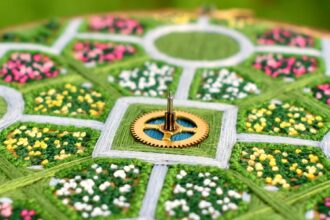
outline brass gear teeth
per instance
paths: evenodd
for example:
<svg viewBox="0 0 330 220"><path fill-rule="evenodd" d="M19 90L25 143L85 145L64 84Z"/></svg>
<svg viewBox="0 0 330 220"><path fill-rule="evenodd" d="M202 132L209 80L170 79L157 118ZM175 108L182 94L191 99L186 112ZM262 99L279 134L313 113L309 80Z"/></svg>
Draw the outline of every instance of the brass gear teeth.
<svg viewBox="0 0 330 220"><path fill-rule="evenodd" d="M196 125L196 129L193 131L194 135L187 139L180 141L171 141L159 140L152 138L145 134L144 130L149 128L147 122L151 120L164 117L165 111L152 111L154 112L147 113L141 116L134 120L132 124L130 129L133 136L136 140L144 144L155 147L166 148L183 148L192 146L196 145L200 143L208 137L209 131L209 127L206 121L199 117L190 113L185 112L181 111L176 111L177 118L181 118L190 121ZM161 129L161 125L153 125L150 129L154 129L159 131L163 133L165 132ZM176 134L181 133L185 127L179 125L178 131L170 134L172 136Z"/></svg>

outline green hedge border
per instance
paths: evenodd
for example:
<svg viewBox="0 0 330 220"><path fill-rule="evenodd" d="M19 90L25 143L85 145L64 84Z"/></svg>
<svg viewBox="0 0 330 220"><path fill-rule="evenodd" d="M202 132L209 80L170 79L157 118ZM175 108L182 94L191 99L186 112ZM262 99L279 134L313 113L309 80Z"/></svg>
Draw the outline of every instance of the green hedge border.
<svg viewBox="0 0 330 220"><path fill-rule="evenodd" d="M6 101L1 96L0 99L0 119L7 113L7 109L8 105Z"/></svg>
<svg viewBox="0 0 330 220"><path fill-rule="evenodd" d="M317 195L316 195L313 197L312 197L306 201L302 202L304 203L303 206L305 210L305 212L306 212L312 209L312 210L316 211L317 205L320 202L325 198L328 197L330 197L330 189L326 190Z"/></svg>
<svg viewBox="0 0 330 220"><path fill-rule="evenodd" d="M69 23L69 20L67 20L59 19L55 17L55 18L33 24L34 25L28 25L19 27L11 28L5 31L0 31L0 35L2 35L6 33L13 33L21 37L23 34L25 38L26 36L28 40L18 41L4 41L2 42L9 43L31 43L39 45L50 46L52 46L56 41L63 33L67 27ZM46 43L42 43L36 42L31 40L31 34L37 34L35 33L44 28L42 27L49 22L52 22L50 21L55 21L59 22L60 26L58 31L57 31L55 35L51 36L48 42ZM22 29L17 29L20 28Z"/></svg>

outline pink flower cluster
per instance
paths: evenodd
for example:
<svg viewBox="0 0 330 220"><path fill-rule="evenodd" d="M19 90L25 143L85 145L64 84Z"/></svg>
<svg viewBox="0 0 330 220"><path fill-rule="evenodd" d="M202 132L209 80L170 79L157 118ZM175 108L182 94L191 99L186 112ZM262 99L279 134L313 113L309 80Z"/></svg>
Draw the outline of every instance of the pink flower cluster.
<svg viewBox="0 0 330 220"><path fill-rule="evenodd" d="M7 203L0 203L0 219L6 220L13 219L32 220L41 220L41 219L37 214L35 210L22 209L22 210L13 207L11 203L5 202Z"/></svg>
<svg viewBox="0 0 330 220"><path fill-rule="evenodd" d="M315 97L317 99L327 104L328 105L330 105L330 83L323 83L325 84L321 84L313 88L312 89L313 94Z"/></svg>
<svg viewBox="0 0 330 220"><path fill-rule="evenodd" d="M326 203L324 203L325 205L325 206L330 208L330 197L326 197L328 198L325 198L324 202Z"/></svg>
<svg viewBox="0 0 330 220"><path fill-rule="evenodd" d="M274 77L278 77L282 76L288 78L295 78L314 71L317 69L318 62L316 58L312 57L304 56L299 57L291 56L284 56L280 54L259 54L256 58L253 64L253 67L264 72L268 75Z"/></svg>
<svg viewBox="0 0 330 220"><path fill-rule="evenodd" d="M1 219L9 219L11 216L13 212L13 208L10 203L0 203L0 215Z"/></svg>
<svg viewBox="0 0 330 220"><path fill-rule="evenodd" d="M319 215L319 219L322 220L330 220L330 197L326 197L328 198L325 198L321 205L318 207Z"/></svg>
<svg viewBox="0 0 330 220"><path fill-rule="evenodd" d="M315 39L305 34L299 33L292 31L280 28L275 28L271 30L270 30L259 36L257 40L258 44L267 45L281 45L298 47L302 48L309 47L314 47L315 43Z"/></svg>
<svg viewBox="0 0 330 220"><path fill-rule="evenodd" d="M139 35L143 33L143 27L138 21L134 19L116 16L111 15L107 15L105 16L95 16L90 18L89 23L89 29L93 31L105 32L112 33L118 33L127 35L132 34L137 34Z"/></svg>
<svg viewBox="0 0 330 220"><path fill-rule="evenodd" d="M8 62L4 63L0 69L0 78L2 78L7 82L17 82L21 84L24 84L31 81L37 80L41 80L45 78L51 78L55 77L60 73L59 69L55 65L55 64L49 57L42 54L34 53L13 53L7 61Z"/></svg>
<svg viewBox="0 0 330 220"><path fill-rule="evenodd" d="M90 42L77 42L73 47L73 52L75 59L79 60L85 63L94 64L96 63L101 64L106 62L110 63L116 61L121 60L126 56L133 55L136 51L136 49L132 46L128 45L116 44L112 43Z"/></svg>
<svg viewBox="0 0 330 220"><path fill-rule="evenodd" d="M36 211L34 210L30 210L24 209L20 212L20 216L22 217L22 220L31 220L35 218L32 218L36 215Z"/></svg>

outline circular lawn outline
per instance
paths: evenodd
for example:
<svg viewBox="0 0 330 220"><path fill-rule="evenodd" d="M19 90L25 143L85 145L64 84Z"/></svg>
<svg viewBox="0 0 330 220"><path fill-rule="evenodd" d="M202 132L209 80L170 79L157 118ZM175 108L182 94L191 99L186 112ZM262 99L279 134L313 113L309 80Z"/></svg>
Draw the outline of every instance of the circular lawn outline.
<svg viewBox="0 0 330 220"><path fill-rule="evenodd" d="M227 35L211 32L189 31L187 32L175 32L169 33L158 38L155 42L156 47L161 51L166 54L170 56L182 59L189 60L201 60L210 61L222 59L232 56L238 52L240 48L238 41L232 38Z"/></svg>
<svg viewBox="0 0 330 220"><path fill-rule="evenodd" d="M161 60L170 64L181 66L187 66L195 68L205 67L206 68L229 66L235 65L247 59L254 51L254 47L248 38L239 32L222 26L214 25L209 24L205 26L202 26L198 24L186 24L182 25L172 25L162 26L154 29L148 32L143 39L143 46L148 54L152 57L156 59ZM239 46L239 51L233 55L222 59L213 60L209 61L203 60L188 60L170 56L160 51L156 45L156 41L163 36L175 32L192 32L196 32L211 33L215 33L228 36L235 40Z"/></svg>

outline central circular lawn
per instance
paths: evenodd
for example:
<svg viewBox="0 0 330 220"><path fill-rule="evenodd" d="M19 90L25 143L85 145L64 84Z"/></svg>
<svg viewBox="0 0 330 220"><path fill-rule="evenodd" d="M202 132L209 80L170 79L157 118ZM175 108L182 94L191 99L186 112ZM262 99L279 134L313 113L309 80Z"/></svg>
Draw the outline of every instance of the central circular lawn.
<svg viewBox="0 0 330 220"><path fill-rule="evenodd" d="M0 119L3 117L7 110L7 104L5 100L1 97L0 98Z"/></svg>
<svg viewBox="0 0 330 220"><path fill-rule="evenodd" d="M162 36L156 40L155 45L161 52L173 57L179 58L187 60L214 60L223 59L231 56L239 52L239 45L237 41L230 37L222 34L205 32L197 32L192 31L188 32L173 32L166 35Z"/></svg>

